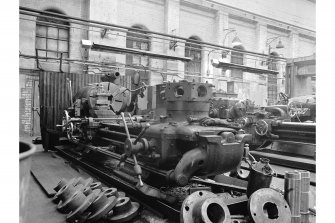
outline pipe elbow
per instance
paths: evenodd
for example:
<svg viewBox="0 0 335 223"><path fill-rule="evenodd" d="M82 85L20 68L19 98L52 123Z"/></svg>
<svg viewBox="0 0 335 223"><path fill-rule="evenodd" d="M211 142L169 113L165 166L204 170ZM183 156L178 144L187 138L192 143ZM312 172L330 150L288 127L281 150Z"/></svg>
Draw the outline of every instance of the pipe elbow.
<svg viewBox="0 0 335 223"><path fill-rule="evenodd" d="M207 158L208 154L207 154L206 150L199 148L195 148L185 153L177 165L175 169L169 172L167 176L169 182L173 182L180 186L185 186L189 181L189 180L193 175L196 172L205 166L206 161L207 163Z"/></svg>

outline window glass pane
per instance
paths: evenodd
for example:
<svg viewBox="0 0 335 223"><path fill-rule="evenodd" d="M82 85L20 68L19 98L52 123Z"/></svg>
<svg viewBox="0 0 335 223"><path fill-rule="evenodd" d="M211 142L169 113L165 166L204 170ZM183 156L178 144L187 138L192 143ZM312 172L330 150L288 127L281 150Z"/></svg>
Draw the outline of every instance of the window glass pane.
<svg viewBox="0 0 335 223"><path fill-rule="evenodd" d="M141 50L148 50L148 44L146 43L141 43Z"/></svg>
<svg viewBox="0 0 335 223"><path fill-rule="evenodd" d="M46 49L46 39L44 38L40 38L36 37L36 48L39 49Z"/></svg>
<svg viewBox="0 0 335 223"><path fill-rule="evenodd" d="M47 57L51 57L56 58L57 57L57 53L56 52L52 52L48 51L47 53Z"/></svg>
<svg viewBox="0 0 335 223"><path fill-rule="evenodd" d="M149 62L148 57L144 56L142 57L141 58L141 65L146 66L150 65L149 64Z"/></svg>
<svg viewBox="0 0 335 223"><path fill-rule="evenodd" d="M44 50L38 50L38 56L41 57L46 57L46 51Z"/></svg>
<svg viewBox="0 0 335 223"><path fill-rule="evenodd" d="M135 49L139 49L138 44L135 40L133 43L133 48Z"/></svg>
<svg viewBox="0 0 335 223"><path fill-rule="evenodd" d="M132 64L140 64L140 56L136 55L134 55L133 58Z"/></svg>
<svg viewBox="0 0 335 223"><path fill-rule="evenodd" d="M59 29L59 39L61 39L68 40L68 35L69 31L64 29Z"/></svg>
<svg viewBox="0 0 335 223"><path fill-rule="evenodd" d="M57 51L57 43L58 41L57 40L49 39L48 38L47 45L47 49L50 50Z"/></svg>
<svg viewBox="0 0 335 223"><path fill-rule="evenodd" d="M64 41L59 41L59 49L57 50L64 52L68 52L68 42Z"/></svg>
<svg viewBox="0 0 335 223"><path fill-rule="evenodd" d="M36 35L39 36L45 37L46 36L46 32L47 28L46 26L38 25L36 27Z"/></svg>
<svg viewBox="0 0 335 223"><path fill-rule="evenodd" d="M49 38L53 38L57 39L58 37L58 28L52 27L48 27L48 36Z"/></svg>

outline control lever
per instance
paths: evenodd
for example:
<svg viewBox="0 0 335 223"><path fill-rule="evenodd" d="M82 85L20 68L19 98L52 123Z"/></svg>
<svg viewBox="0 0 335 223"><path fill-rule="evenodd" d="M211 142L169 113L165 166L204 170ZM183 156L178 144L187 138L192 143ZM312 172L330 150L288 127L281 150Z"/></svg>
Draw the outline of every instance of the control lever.
<svg viewBox="0 0 335 223"><path fill-rule="evenodd" d="M130 113L128 113L128 116L131 122L133 127L135 126L134 121L133 121Z"/></svg>
<svg viewBox="0 0 335 223"><path fill-rule="evenodd" d="M132 147L137 144L138 140L142 137L146 130L150 125L146 125L145 127L134 141L131 139L127 125L124 114L122 111L121 114L122 120L124 124L127 137L127 139L125 143L125 153L121 155L120 161L118 165L119 167L121 164L121 163L125 162L128 156L132 155L132 157L134 161L134 171L138 176L139 182L139 186L143 186L142 178L141 177L142 173L142 169L141 168L138 164L136 156L134 152L133 151ZM131 120L131 116L129 116Z"/></svg>
<svg viewBox="0 0 335 223"><path fill-rule="evenodd" d="M144 128L139 134L135 140L134 142L135 146L137 143L144 134L146 131L150 126L150 125L151 124L147 123Z"/></svg>

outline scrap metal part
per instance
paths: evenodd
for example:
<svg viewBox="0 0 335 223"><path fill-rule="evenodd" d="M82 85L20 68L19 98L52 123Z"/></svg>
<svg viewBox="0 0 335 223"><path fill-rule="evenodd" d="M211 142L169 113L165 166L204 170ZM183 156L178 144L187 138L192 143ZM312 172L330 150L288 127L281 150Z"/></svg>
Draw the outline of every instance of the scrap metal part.
<svg viewBox="0 0 335 223"><path fill-rule="evenodd" d="M251 167L248 183L247 190L247 196L250 197L252 193L262 188L269 188L272 180L272 178L275 173L274 171L269 164L269 159L264 158L260 158L260 161L252 164Z"/></svg>
<svg viewBox="0 0 335 223"><path fill-rule="evenodd" d="M288 204L285 200L280 193L270 188L263 188L254 192L251 196L248 203L248 211L251 218L255 223L291 223L291 212Z"/></svg>
<svg viewBox="0 0 335 223"><path fill-rule="evenodd" d="M186 223L197 222L212 223L210 222L230 223L231 221L230 213L228 208L221 197L211 192L205 191L197 191L188 196L184 201L181 208L180 222Z"/></svg>
<svg viewBox="0 0 335 223"><path fill-rule="evenodd" d="M130 197L121 197L117 199L117 203L114 208L113 211L108 214L109 215L107 218L109 223L115 223L126 222L132 219L137 216L139 209L140 206L139 203L135 202L130 202L132 201L128 198Z"/></svg>

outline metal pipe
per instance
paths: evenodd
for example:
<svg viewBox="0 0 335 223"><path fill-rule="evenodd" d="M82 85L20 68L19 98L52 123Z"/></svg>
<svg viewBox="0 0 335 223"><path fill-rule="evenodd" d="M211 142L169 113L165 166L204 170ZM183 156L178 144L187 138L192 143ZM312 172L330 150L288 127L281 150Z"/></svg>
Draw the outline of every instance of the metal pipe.
<svg viewBox="0 0 335 223"><path fill-rule="evenodd" d="M300 209L301 219L301 223L308 223L309 221L309 200L310 182L310 173L309 171L301 170L297 170L301 175L301 196Z"/></svg>
<svg viewBox="0 0 335 223"><path fill-rule="evenodd" d="M279 120L279 124L280 126L291 127L309 127L313 128L312 127L316 128L316 123L307 123L291 122L280 122Z"/></svg>
<svg viewBox="0 0 335 223"><path fill-rule="evenodd" d="M301 174L298 172L294 171L290 171L290 172L286 171L285 173L284 188L284 197L285 199L288 203L290 207L291 211L291 223L300 223L300 217L301 219L300 210L301 189Z"/></svg>
<svg viewBox="0 0 335 223"><path fill-rule="evenodd" d="M119 132L108 130L103 129L99 129L99 132L105 133L113 135L117 135L125 137L127 137L126 133ZM131 134L130 136L133 138L135 138L138 136L134 135Z"/></svg>
<svg viewBox="0 0 335 223"><path fill-rule="evenodd" d="M40 16L47 15L56 16L56 18L52 17L55 19L59 19L61 20L68 19L66 22L70 22L69 20L76 20L88 23L83 25L89 25L89 23L93 23L106 26L119 28L122 29L131 30L139 32L143 32L143 30L141 29L130 27L123 26L109 23L101 22L102 21L89 20L80 18L57 13L43 11L25 7L20 6L19 8L20 10L20 14L23 14L35 16ZM258 53L254 52L236 49L234 48L226 47L219 45L201 41L172 35L146 30L144 31L147 33L154 34L158 35L186 41L204 45L213 46L222 49L227 49L233 51L244 53L248 54L257 55L267 58L269 56L266 54ZM38 13L42 15L31 14L25 13L23 11ZM275 58L287 61L286 60L286 58L278 57Z"/></svg>
<svg viewBox="0 0 335 223"><path fill-rule="evenodd" d="M182 57L169 55L159 54L161 53L156 53L149 51L134 49L130 48L126 48L111 46L106 45L96 44L93 43L91 50L106 52L116 52L128 54L138 54L143 56L147 56L159 59L175 60L179 60L184 62L188 62L192 60L191 58L187 57Z"/></svg>

